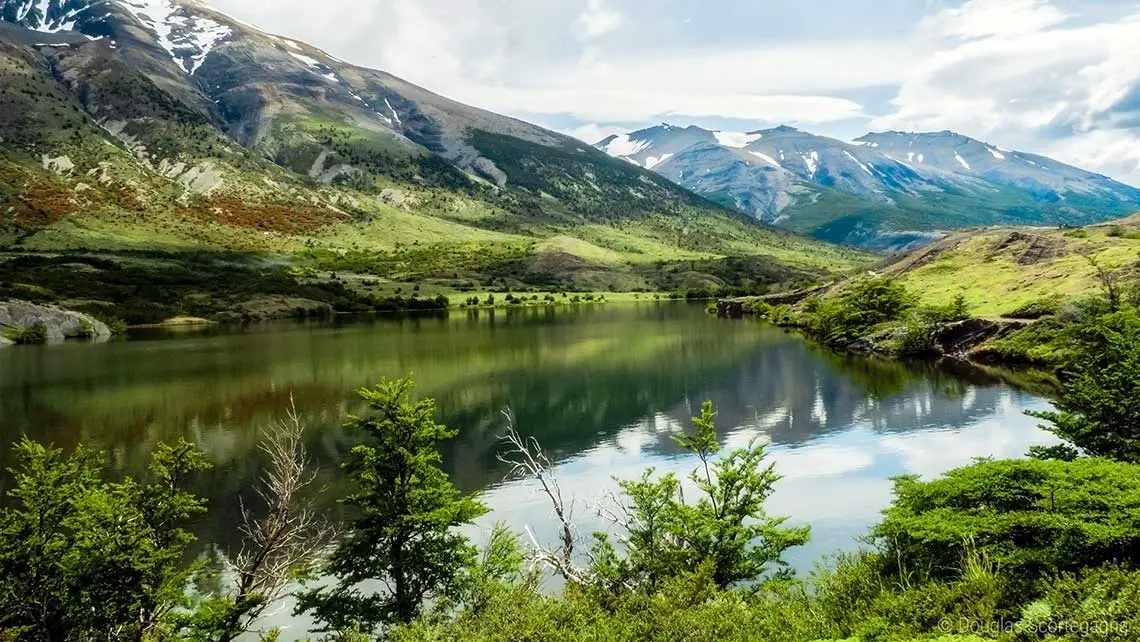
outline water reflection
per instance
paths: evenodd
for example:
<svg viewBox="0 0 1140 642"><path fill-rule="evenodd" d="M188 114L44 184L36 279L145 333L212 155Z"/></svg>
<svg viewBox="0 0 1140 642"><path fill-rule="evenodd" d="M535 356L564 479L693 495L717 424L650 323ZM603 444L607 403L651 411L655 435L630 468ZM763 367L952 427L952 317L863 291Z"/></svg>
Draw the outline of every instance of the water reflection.
<svg viewBox="0 0 1140 642"><path fill-rule="evenodd" d="M0 465L10 466L10 442L25 434L67 447L83 441L104 448L117 470L138 472L156 442L184 436L203 446L215 465L196 489L210 500L212 515L200 529L204 541L228 545L240 497L249 497L262 462L256 447L261 427L281 417L291 394L309 426L310 449L321 464L330 511L339 481L336 465L355 438L340 427L345 414L361 410L352 391L386 376L416 375L421 393L437 398L441 420L460 429L460 436L445 448L445 463L459 487L486 490L494 519L535 526L540 537L550 522L548 507L524 484L502 484L505 469L494 458L504 407L512 410L522 431L535 434L555 457L566 489L581 498L580 523L585 532L597 526L587 508L618 477L635 477L646 465L683 472L691 465L671 440L706 398L716 402L725 445L740 446L755 438L770 440L782 480L770 509L814 526L813 543L795 557L801 569L822 553L847 545L869 525L890 498L890 476L910 472L931 476L978 456L1019 456L1032 444L1051 442L1021 411L1047 407L1044 401L984 375L837 355L767 325L709 318L700 305L646 304L499 311L335 324L262 326L240 334L209 333L171 337L148 335L132 341L4 350L0 359Z"/></svg>

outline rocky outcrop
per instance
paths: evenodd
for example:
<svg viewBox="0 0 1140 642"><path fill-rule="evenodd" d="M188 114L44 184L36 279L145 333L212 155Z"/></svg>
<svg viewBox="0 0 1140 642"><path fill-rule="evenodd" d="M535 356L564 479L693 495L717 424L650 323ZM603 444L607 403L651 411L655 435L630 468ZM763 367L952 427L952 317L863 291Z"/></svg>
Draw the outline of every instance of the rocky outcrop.
<svg viewBox="0 0 1140 642"><path fill-rule="evenodd" d="M61 342L69 338L81 338L97 340L106 340L112 334L107 325L89 315L60 308L55 306L35 304L23 301L9 300L0 302L0 335L21 332L41 323L46 331L46 338L49 343Z"/></svg>
<svg viewBox="0 0 1140 642"><path fill-rule="evenodd" d="M812 288L766 295L730 298L718 300L716 304L718 316L722 318L739 318L755 313L754 305L760 303L771 305L795 305L814 295L822 293L834 284L829 283Z"/></svg>
<svg viewBox="0 0 1140 642"><path fill-rule="evenodd" d="M1024 322L1005 319L984 319L974 318L946 325L937 331L936 340L944 353L952 355L963 355L975 348L988 341L1005 335L1026 325Z"/></svg>

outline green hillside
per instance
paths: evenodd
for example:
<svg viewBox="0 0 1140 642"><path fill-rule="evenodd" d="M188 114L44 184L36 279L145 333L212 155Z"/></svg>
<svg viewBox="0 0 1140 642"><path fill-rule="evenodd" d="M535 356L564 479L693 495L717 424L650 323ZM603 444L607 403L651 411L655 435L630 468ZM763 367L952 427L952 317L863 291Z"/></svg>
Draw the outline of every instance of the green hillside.
<svg viewBox="0 0 1140 642"><path fill-rule="evenodd" d="M189 77L175 89L134 62L150 50L85 41L64 46L32 46L3 31L0 40L0 296L69 305L140 324L182 314L259 316L287 309L352 311L405 306L400 299L511 291L766 291L831 277L867 264L872 256L771 228L675 186L664 179L570 138L454 103L406 85L379 86L368 70L347 67L340 72L345 81L360 77L359 95L303 92L312 77L251 65L236 54L217 58L259 90L257 105L241 109L230 104L232 92L220 95L216 112ZM374 96L401 107L409 124L393 132L391 119L361 113L360 104ZM280 56L261 34L231 44L245 56ZM424 131L451 142L452 148L430 141ZM169 66L169 60L155 56L148 64ZM252 139L233 128L255 128Z"/></svg>

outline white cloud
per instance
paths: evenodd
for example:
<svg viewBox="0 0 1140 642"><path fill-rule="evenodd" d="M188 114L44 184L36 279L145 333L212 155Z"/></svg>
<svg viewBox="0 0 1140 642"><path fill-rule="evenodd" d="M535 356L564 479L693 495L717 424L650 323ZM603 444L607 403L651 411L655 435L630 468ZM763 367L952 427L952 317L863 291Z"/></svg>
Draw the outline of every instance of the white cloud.
<svg viewBox="0 0 1140 642"><path fill-rule="evenodd" d="M1069 16L1046 0L971 0L959 7L944 9L923 21L921 27L924 31L938 35L967 37L1006 36L1035 32L1064 22Z"/></svg>
<svg viewBox="0 0 1140 642"><path fill-rule="evenodd" d="M1078 166L1092 169L1113 176L1131 178L1133 184L1140 185L1140 132L1135 129L1099 129L1064 138L1047 145L1042 151L1044 155L1056 158L1062 158Z"/></svg>
<svg viewBox="0 0 1140 642"><path fill-rule="evenodd" d="M956 12L942 12L926 23L928 28L961 37L945 41L941 50L917 64L892 101L893 111L871 122L873 128L917 130L951 129L1004 144L1046 153L1055 152L1058 159L1123 178L1140 179L1133 143L1136 137L1126 130L1112 131L1123 101L1140 83L1140 13L1120 19L1074 25L1057 8L1040 0L974 0Z"/></svg>
<svg viewBox="0 0 1140 642"><path fill-rule="evenodd" d="M621 27L625 21L623 14L607 6L604 0L586 0L586 6L578 18L579 36L583 41L601 37Z"/></svg>
<svg viewBox="0 0 1140 642"><path fill-rule="evenodd" d="M604 125L597 123L587 123L579 126L567 129L563 129L561 132L591 144L596 143L612 135L627 133L630 128L623 126Z"/></svg>
<svg viewBox="0 0 1140 642"><path fill-rule="evenodd" d="M803 123L817 123L841 120L862 115L862 106L850 100L825 96L768 95L740 93L709 93L676 88L670 91L628 90L605 88L591 88L523 89L468 86L455 96L493 111L511 113L520 111L541 114L568 114L583 120L623 122L657 120L674 116L710 117L730 114L739 118L769 121L793 121Z"/></svg>

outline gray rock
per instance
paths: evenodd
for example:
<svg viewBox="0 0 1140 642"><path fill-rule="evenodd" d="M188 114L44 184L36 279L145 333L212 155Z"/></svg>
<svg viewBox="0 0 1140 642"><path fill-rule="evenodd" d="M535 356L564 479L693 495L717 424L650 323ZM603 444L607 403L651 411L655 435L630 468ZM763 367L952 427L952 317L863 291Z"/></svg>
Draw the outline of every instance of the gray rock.
<svg viewBox="0 0 1140 642"><path fill-rule="evenodd" d="M68 338L89 338L95 340L107 340L112 333L106 324L86 314L63 309L56 306L36 304L17 300L0 301L0 331L20 331L41 323L45 326L49 343L61 342Z"/></svg>

